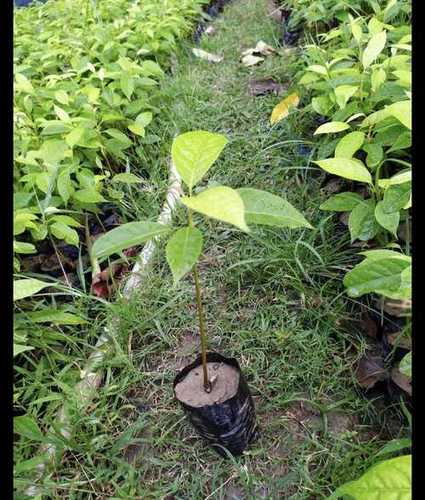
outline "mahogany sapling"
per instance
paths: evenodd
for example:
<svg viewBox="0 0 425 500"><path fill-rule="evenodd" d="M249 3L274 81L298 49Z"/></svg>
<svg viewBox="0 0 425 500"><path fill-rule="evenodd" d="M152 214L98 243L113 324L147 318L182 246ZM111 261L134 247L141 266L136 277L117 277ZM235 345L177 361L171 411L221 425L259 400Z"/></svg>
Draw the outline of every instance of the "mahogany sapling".
<svg viewBox="0 0 425 500"><path fill-rule="evenodd" d="M228 142L224 135L200 130L181 134L174 139L171 151L172 160L176 169L187 189L187 195L182 197L181 202L187 209L187 223L184 227L176 228L166 244L166 258L172 273L175 285L189 272L193 273L195 285L195 295L200 336L203 380L203 389L209 394L213 388L213 381L209 378L207 364L207 335L205 324L200 281L197 265L203 249L203 236L201 231L196 227L194 213L229 224L248 234L251 230L250 225L262 225L286 228L313 228L299 211L284 199L268 192L248 187L236 189L226 186L217 186L206 188L195 195L192 190L202 179L217 159ZM162 224L148 221L140 221L127 223L104 234L94 242L92 252L100 260L134 245L138 245L152 238L169 234L173 228Z"/></svg>

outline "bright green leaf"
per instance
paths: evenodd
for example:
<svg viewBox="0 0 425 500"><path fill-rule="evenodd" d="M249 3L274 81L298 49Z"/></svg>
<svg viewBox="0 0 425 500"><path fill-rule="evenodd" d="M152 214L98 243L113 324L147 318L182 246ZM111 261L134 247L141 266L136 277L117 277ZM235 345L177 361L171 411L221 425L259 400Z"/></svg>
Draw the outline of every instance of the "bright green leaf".
<svg viewBox="0 0 425 500"><path fill-rule="evenodd" d="M216 160L228 142L227 138L223 135L200 130L181 134L174 139L171 152L173 162L178 172L190 190L203 176L209 169Z"/></svg>
<svg viewBox="0 0 425 500"><path fill-rule="evenodd" d="M361 182L372 183L372 178L370 173L361 161L356 159L340 158L330 158L322 160L315 161L316 164L329 173L345 178Z"/></svg>
<svg viewBox="0 0 425 500"><path fill-rule="evenodd" d="M47 283L36 279L30 278L26 278L24 279L16 280L13 284L14 293L13 298L14 301L22 299L33 295L37 293L43 289L52 285L51 283Z"/></svg>
<svg viewBox="0 0 425 500"><path fill-rule="evenodd" d="M352 192L342 192L344 193L339 193L332 196L327 200L318 207L322 210L344 212L353 210L363 199L358 193Z"/></svg>
<svg viewBox="0 0 425 500"><path fill-rule="evenodd" d="M250 188L242 188L237 190L243 201L245 208L245 219L248 224L257 224L281 227L297 228L302 227L313 228L302 214L283 198L264 191Z"/></svg>
<svg viewBox="0 0 425 500"><path fill-rule="evenodd" d="M400 220L400 214L398 211L392 212L388 212L384 211L383 206L383 202L379 201L375 208L375 216L378 223L384 228L390 232L397 238L397 230Z"/></svg>
<svg viewBox="0 0 425 500"><path fill-rule="evenodd" d="M344 136L338 143L335 150L335 158L346 158L350 159L360 149L363 144L365 137L365 133L358 131L354 131Z"/></svg>
<svg viewBox="0 0 425 500"><path fill-rule="evenodd" d="M180 229L173 234L167 244L166 249L166 258L172 272L175 284L187 273L191 270L201 254L203 242L202 233L196 228L190 227L186 227Z"/></svg>
<svg viewBox="0 0 425 500"><path fill-rule="evenodd" d="M350 127L347 123L335 121L336 122L329 122L322 125L317 128L313 135L323 134L336 133L337 133L350 128Z"/></svg>
<svg viewBox="0 0 425 500"><path fill-rule="evenodd" d="M104 258L133 246L139 245L157 236L164 234L169 231L169 227L155 222L143 221L127 223L115 228L96 239L93 245L92 250L93 255L99 259Z"/></svg>
<svg viewBox="0 0 425 500"><path fill-rule="evenodd" d="M380 31L382 32L376 34L372 36L367 45L363 53L362 58L362 63L364 68L368 68L376 59L383 50L386 44L387 36L385 31Z"/></svg>
<svg viewBox="0 0 425 500"><path fill-rule="evenodd" d="M412 493L411 474L411 455L407 455L386 460L374 465L363 474L358 480L352 481L338 488L334 495L336 499L346 494L356 500L397 500L411 500Z"/></svg>
<svg viewBox="0 0 425 500"><path fill-rule="evenodd" d="M243 231L250 232L245 220L245 210L244 203L239 193L235 190L225 186L220 186L207 189L196 196L188 197L183 197L181 201L185 206L214 219L229 223L237 227Z"/></svg>
<svg viewBox="0 0 425 500"><path fill-rule="evenodd" d="M407 262L398 258L383 258L381 259L366 259L362 262L354 267L350 272L345 275L343 282L350 297L358 297L367 293L375 292L379 293L383 290L395 292L400 288L402 281L401 272L411 265Z"/></svg>
<svg viewBox="0 0 425 500"><path fill-rule="evenodd" d="M352 243L357 239L363 241L367 241L373 238L377 234L379 227L377 224L375 216L375 204L373 200L367 199L357 204L351 212L349 218L348 225Z"/></svg>

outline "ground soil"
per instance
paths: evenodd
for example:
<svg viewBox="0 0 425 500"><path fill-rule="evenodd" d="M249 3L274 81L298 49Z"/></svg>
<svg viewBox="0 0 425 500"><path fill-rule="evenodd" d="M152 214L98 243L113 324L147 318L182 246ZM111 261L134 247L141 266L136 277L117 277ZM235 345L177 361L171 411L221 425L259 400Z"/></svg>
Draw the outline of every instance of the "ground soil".
<svg viewBox="0 0 425 500"><path fill-rule="evenodd" d="M178 400L193 407L200 407L208 405L219 404L231 398L236 394L239 383L239 372L233 367L224 363L207 363L208 374L211 381L214 381L212 390L209 394L204 390L203 383L203 376L202 365L191 370L183 380L176 385L175 389L175 393Z"/></svg>

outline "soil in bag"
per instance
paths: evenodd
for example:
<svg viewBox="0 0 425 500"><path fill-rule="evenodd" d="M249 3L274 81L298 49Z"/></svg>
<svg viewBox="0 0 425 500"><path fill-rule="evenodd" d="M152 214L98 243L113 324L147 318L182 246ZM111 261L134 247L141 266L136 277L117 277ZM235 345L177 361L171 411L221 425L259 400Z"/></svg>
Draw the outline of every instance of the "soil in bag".
<svg viewBox="0 0 425 500"><path fill-rule="evenodd" d="M258 430L255 420L255 411L253 401L244 377L236 360L232 358L227 358L217 353L207 353L207 366L209 378L214 388L209 393L204 390L201 357L199 357L192 363L179 372L174 381L174 389L176 398L183 407L190 421L200 435L222 456L227 456L226 449L233 455L240 455L248 445L258 437Z"/></svg>

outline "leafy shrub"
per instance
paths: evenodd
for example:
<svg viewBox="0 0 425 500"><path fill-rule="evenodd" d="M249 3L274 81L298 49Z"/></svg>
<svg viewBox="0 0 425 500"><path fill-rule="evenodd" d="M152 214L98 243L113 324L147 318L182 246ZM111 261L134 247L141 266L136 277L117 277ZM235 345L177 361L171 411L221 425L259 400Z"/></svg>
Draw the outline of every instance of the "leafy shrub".
<svg viewBox="0 0 425 500"><path fill-rule="evenodd" d="M14 140L15 236L19 237L14 246L15 254L36 253L34 243L49 236L78 247L79 239L76 229L80 226L82 212L95 210L97 205L107 200L119 200L122 195L116 188L121 183L141 182L137 176L122 173L130 159L140 162L143 157L143 145L156 139L148 133L150 125L156 114L162 111L156 104L159 93L158 85L177 40L186 34L205 0L138 1L112 0L97 2L57 0L15 11L14 56L15 91ZM15 258L15 269L19 270L19 261Z"/></svg>

